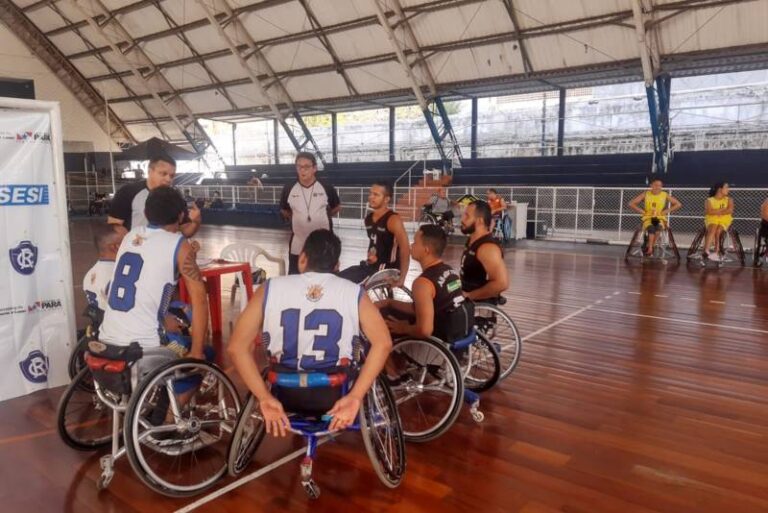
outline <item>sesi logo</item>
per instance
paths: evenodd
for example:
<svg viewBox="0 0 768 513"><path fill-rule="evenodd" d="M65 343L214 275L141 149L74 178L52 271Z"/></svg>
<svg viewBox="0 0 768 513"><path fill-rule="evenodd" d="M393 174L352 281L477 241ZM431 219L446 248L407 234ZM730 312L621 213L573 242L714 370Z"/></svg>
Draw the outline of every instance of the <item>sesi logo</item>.
<svg viewBox="0 0 768 513"><path fill-rule="evenodd" d="M0 185L0 206L49 205L49 194L48 185L34 185L21 184L17 185Z"/></svg>

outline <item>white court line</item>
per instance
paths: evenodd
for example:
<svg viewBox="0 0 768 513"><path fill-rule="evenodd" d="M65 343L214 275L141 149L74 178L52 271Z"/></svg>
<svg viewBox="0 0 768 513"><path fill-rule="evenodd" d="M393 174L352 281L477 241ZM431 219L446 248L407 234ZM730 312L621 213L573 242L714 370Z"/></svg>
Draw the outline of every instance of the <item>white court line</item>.
<svg viewBox="0 0 768 513"><path fill-rule="evenodd" d="M751 304L740 304L741 307L750 308L757 308L757 305Z"/></svg>
<svg viewBox="0 0 768 513"><path fill-rule="evenodd" d="M306 447L297 450L285 456L254 472L235 481L224 487L213 492L182 508L175 511L174 513L186 513L198 508L249 482L258 478L265 474L306 453ZM328 437L319 441L318 446L323 444L333 437Z"/></svg>
<svg viewBox="0 0 768 513"><path fill-rule="evenodd" d="M655 297L662 298L667 298L670 296L666 295L658 294L654 294Z"/></svg>
<svg viewBox="0 0 768 513"><path fill-rule="evenodd" d="M627 292L628 294L637 295L641 295L641 293L639 292Z"/></svg>
<svg viewBox="0 0 768 513"><path fill-rule="evenodd" d="M575 311L529 334L521 339L523 342L548 330L586 311L594 308L594 307L603 303L605 299L599 299L594 302ZM606 296L606 298L610 298L612 296Z"/></svg>
<svg viewBox="0 0 768 513"><path fill-rule="evenodd" d="M726 304L725 301L709 300L710 303L717 304L725 305Z"/></svg>
<svg viewBox="0 0 768 513"><path fill-rule="evenodd" d="M679 299L687 301L697 301L694 298L682 297L680 298Z"/></svg>
<svg viewBox="0 0 768 513"><path fill-rule="evenodd" d="M682 319L642 314L606 309L595 308L594 311L599 312L638 317L648 318L676 322L727 329L763 334L768 334L768 330L763 330L738 326L727 325Z"/></svg>
<svg viewBox="0 0 768 513"><path fill-rule="evenodd" d="M676 322L721 328L722 329L731 329L764 334L768 334L768 331L750 328L746 328L738 326L727 325L682 319L656 316L626 312L615 310L602 309L594 308L594 304L583 308L582 311L589 309L600 312L608 313L612 313L620 315L643 317ZM536 300L518 297L510 297L507 299L516 299L523 302L569 307L576 307L577 305L540 300ZM523 340L539 333L535 332L523 338ZM564 319L556 322L558 323L563 322ZM685 298L680 299L687 299L693 301L693 299ZM756 308L755 304L750 306ZM749 307L750 305L741 305Z"/></svg>

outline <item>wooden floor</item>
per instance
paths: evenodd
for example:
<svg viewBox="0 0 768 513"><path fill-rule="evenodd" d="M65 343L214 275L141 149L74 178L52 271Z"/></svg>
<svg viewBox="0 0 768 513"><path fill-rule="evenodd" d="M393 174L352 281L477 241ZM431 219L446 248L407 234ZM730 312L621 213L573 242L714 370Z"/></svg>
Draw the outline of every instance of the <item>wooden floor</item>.
<svg viewBox="0 0 768 513"><path fill-rule="evenodd" d="M402 487L392 491L380 485L367 459L359 435L349 434L321 447L315 473L324 495L310 503L300 486L296 459L195 510L202 512L244 511L293 512L455 512L461 511L541 513L665 512L670 513L755 513L768 511L768 272L749 269L691 270L684 266L626 266L622 258L623 248L524 242L505 253L511 279L507 308L525 338L521 363L508 380L483 396L484 424L475 425L465 408L454 428L437 442L407 446L408 472ZM59 389L0 403L0 511L69 512L171 512L188 505L195 499L169 499L150 492L135 477L124 459L109 490L97 494L98 456L71 451L56 437L54 416ZM288 242L286 233L262 230L205 227L200 235L204 253L213 256L229 242L251 240L280 255ZM71 226L76 284L92 261L88 222L78 221ZM299 438L263 445L252 472L301 446ZM344 265L352 264L362 255L365 242L360 232L342 231ZM447 259L457 264L461 247L451 247Z"/></svg>

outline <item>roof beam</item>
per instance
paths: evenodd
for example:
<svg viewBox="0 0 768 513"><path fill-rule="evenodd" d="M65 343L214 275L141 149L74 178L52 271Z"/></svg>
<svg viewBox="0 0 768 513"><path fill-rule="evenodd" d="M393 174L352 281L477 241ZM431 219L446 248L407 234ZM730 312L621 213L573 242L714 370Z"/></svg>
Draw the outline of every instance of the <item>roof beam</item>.
<svg viewBox="0 0 768 513"><path fill-rule="evenodd" d="M406 13L420 14L448 9L462 5L481 2L486 0L433 0L427 3L405 8ZM180 31L187 31L209 25L210 21L206 17L180 26L176 28L168 29L137 37L135 41L142 43L156 40L173 35ZM375 15L369 16L324 27L324 33L329 34L336 33L363 27L376 25L378 21ZM316 37L315 29L268 39L257 43L261 48L273 45L310 39ZM263 9L286 3L292 2L295 0L264 0L258 3L231 9L237 15L253 12L256 12ZM79 52L67 56L72 59L76 59L89 56L96 52L108 51L110 47L106 46L93 51ZM45 33L49 37L68 30L68 26ZM224 16L220 12L216 17L217 21L224 20ZM388 15L394 14L388 10Z"/></svg>
<svg viewBox="0 0 768 513"><path fill-rule="evenodd" d="M116 143L136 143L135 139L121 119L109 108L109 113L103 97L72 63L65 58L61 52L27 17L15 4L12 0L0 0L0 19L7 27L13 33L42 61L46 64L53 73L78 100L112 141Z"/></svg>
<svg viewBox="0 0 768 513"><path fill-rule="evenodd" d="M210 69L205 60L201 59L201 55L192 44L185 32L180 32L176 35L184 44L194 57L198 59L198 64L203 68L212 84L218 86L216 89L228 102L233 109L237 109L238 107L231 97L227 90L221 83L221 81L215 73ZM160 0L153 0L155 6L161 13L170 27L178 27L178 24L162 5Z"/></svg>
<svg viewBox="0 0 768 513"><path fill-rule="evenodd" d="M209 147L215 149L207 134L199 124L191 110L163 75L155 70L155 66L143 50L132 38L128 32L99 0L67 0L87 22L89 26L105 40L112 49L114 55L121 59L132 71L135 78L143 84L153 98L157 100L196 152L202 154ZM128 58L129 54L142 62L143 66L152 70L146 75L142 74L134 62ZM101 23L97 22L93 16L96 9L107 18ZM88 12L81 4L87 1L92 9ZM104 29L108 26L114 31L114 35L109 33ZM124 42L124 51L118 47L118 42ZM161 98L160 92L166 93L166 98Z"/></svg>
<svg viewBox="0 0 768 513"><path fill-rule="evenodd" d="M528 77L523 74L501 76L441 84L438 93L453 100L464 94L475 96L489 96L544 91L553 89L540 81L546 80L556 85L571 87L624 83L642 79L642 71L637 58L616 62L612 61L601 64L541 71L537 71ZM666 55L662 55L662 65L674 77L760 69L768 68L768 43L727 48L717 51L703 51ZM353 99L355 105L351 106L349 97L335 97L295 102L295 107L307 113L359 110L366 108L363 102L379 100L389 105L413 105L413 96L410 88L365 94ZM267 107L246 107L236 111L228 110L202 112L197 116L214 119L224 116L245 116L269 118L271 113ZM149 123L146 119L125 120L126 125ZM166 117L160 121L169 121Z"/></svg>
<svg viewBox="0 0 768 513"><path fill-rule="evenodd" d="M143 102L138 100L134 102L153 123L158 132L162 137L167 139L169 137L162 126L155 119ZM74 29L74 32L87 48L94 48L93 44L88 38L83 35L81 29ZM48 6L66 23L71 22L56 4L52 3ZM114 73L116 71L112 64L105 58L103 54L99 54L94 56L109 70ZM131 97L137 95L121 76L117 80Z"/></svg>
<svg viewBox="0 0 768 513"><path fill-rule="evenodd" d="M514 30L517 34L521 32L519 23L517 17L516 10L513 3L513 0L502 0L511 22ZM518 44L521 54L523 65L526 73L529 74L534 71L529 54L528 53L526 45L522 39L518 40Z"/></svg>
<svg viewBox="0 0 768 513"><path fill-rule="evenodd" d="M297 151L304 149L307 145L311 145L319 160L325 165L325 161L321 151L294 105L292 98L281 81L276 75L266 57L251 36L239 17L229 5L227 0L197 0L198 4L203 8L209 21L216 29L220 37L229 49L231 53L239 62L242 69L246 72L251 83L255 85L260 94L267 102L274 118L280 123ZM285 104L288 112L296 121L300 132L304 139L300 142L300 136L296 133L281 109L279 104ZM268 85L259 76L258 69L263 70L270 81ZM238 42L245 44L246 49L242 51L238 49ZM217 18L216 10L222 10L224 17ZM275 89L276 98L272 97L269 89ZM212 3L216 7L212 7L208 2Z"/></svg>
<svg viewBox="0 0 768 513"><path fill-rule="evenodd" d="M341 75L347 87L349 93L355 96L360 95L353 83L331 43L326 33L310 6L307 0L299 0L307 15L307 17L316 33L317 37L328 53L331 57L336 67L336 72Z"/></svg>

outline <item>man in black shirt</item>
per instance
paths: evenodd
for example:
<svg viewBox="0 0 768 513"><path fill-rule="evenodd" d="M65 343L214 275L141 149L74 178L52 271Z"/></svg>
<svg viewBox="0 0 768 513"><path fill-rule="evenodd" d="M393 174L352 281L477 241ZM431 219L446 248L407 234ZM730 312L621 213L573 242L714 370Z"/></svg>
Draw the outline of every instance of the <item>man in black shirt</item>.
<svg viewBox="0 0 768 513"><path fill-rule="evenodd" d="M400 269L400 279L393 285L399 288L403 286L410 264L409 241L402 219L398 214L389 208L390 201L393 195L393 190L390 183L382 181L375 181L372 185L369 192L369 206L372 210L365 218L365 225L369 241L366 260L361 262L359 266L352 266L339 273L340 276L355 282L359 283L379 270L391 268Z"/></svg>
<svg viewBox="0 0 768 513"><path fill-rule="evenodd" d="M289 274L299 274L298 259L305 241L309 234L318 229L332 230L332 224L331 217L340 211L341 205L338 195L334 187L316 179L317 165L314 154L307 152L299 152L295 159L297 174L297 180L288 184L283 188L280 204L281 212L284 217L291 220L292 232L289 244Z"/></svg>
<svg viewBox="0 0 768 513"><path fill-rule="evenodd" d="M492 218L491 208L487 202L479 200L469 204L462 215L461 224L461 232L469 236L461 261L461 279L464 296L475 301L495 301L508 287L509 282L507 269L504 264L502 249L492 236L490 229Z"/></svg>
<svg viewBox="0 0 768 513"><path fill-rule="evenodd" d="M442 255L447 244L447 236L440 227L433 225L422 225L417 232L412 247L412 257L422 265L423 273L413 282L413 303L407 303L389 299L376 304L382 308L390 308L397 317L407 316L414 320L399 320L391 317L386 321L391 333L419 338L435 336L448 343L458 340L467 335L473 324L474 314L472 302L465 299L462 293L460 276L449 266L442 261Z"/></svg>
<svg viewBox="0 0 768 513"><path fill-rule="evenodd" d="M139 226L147 226L149 223L144 213L146 200L150 191L162 186L171 186L176 170L176 163L173 158L164 155L152 158L149 163L147 180L126 184L116 193L110 207L107 223L122 226L128 231ZM201 223L201 213L195 204L190 202L187 206L188 214L179 230L188 238L193 236L199 228Z"/></svg>

